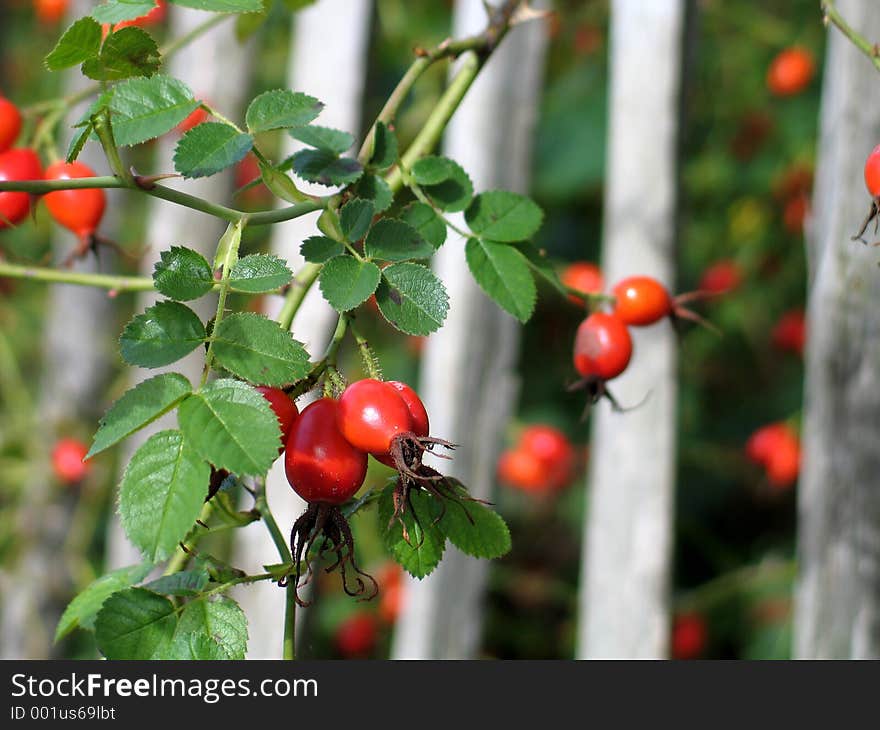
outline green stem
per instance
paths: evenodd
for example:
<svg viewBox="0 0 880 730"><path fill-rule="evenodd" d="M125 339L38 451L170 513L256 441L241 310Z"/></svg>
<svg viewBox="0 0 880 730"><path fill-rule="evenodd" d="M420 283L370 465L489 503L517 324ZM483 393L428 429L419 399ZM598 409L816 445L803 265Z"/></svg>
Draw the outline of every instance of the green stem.
<svg viewBox="0 0 880 730"><path fill-rule="evenodd" d="M184 541L183 546L179 546L176 552L167 565L163 575L169 575L183 570L189 559L192 551L200 539L207 531L198 524L196 525ZM207 523L213 511L213 504L209 501L204 504L197 522Z"/></svg>
<svg viewBox="0 0 880 730"><path fill-rule="evenodd" d="M880 44L872 43L857 32L848 24L837 9L834 0L824 0L819 4L823 13L825 25L830 22L836 26L855 46L867 56L878 70L880 70Z"/></svg>
<svg viewBox="0 0 880 730"><path fill-rule="evenodd" d="M212 332L216 332L222 321L225 311L225 306L230 286L229 281L230 272L238 258L238 252L245 221L240 220L231 224L221 240L220 246L226 246L222 262L222 275L220 283L217 307ZM202 387L207 381L213 360L213 352L215 339L213 334L209 340L201 382Z"/></svg>
<svg viewBox="0 0 880 730"><path fill-rule="evenodd" d="M292 563L293 558L288 545L276 522L268 504L264 485L258 493L255 504L255 508L260 514L282 561L286 563ZM283 644L282 658L286 660L295 660L296 594L297 585L290 580L286 587Z"/></svg>
<svg viewBox="0 0 880 730"><path fill-rule="evenodd" d="M277 320L282 329L289 330L292 324L295 315L309 290L319 275L321 268L321 264L307 263L300 270L292 280L282 308Z"/></svg>
<svg viewBox="0 0 880 730"><path fill-rule="evenodd" d="M62 283L106 289L117 292L139 291L150 291L154 289L153 281L150 277L106 275L55 269L51 268L12 264L4 261L0 261L0 278L4 277L55 283Z"/></svg>

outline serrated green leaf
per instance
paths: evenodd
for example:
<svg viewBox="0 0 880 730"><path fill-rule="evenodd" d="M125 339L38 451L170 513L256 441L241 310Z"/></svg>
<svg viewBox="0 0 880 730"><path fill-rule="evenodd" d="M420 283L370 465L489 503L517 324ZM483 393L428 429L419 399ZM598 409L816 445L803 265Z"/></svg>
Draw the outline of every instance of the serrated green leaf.
<svg viewBox="0 0 880 730"><path fill-rule="evenodd" d="M508 244L472 238L467 241L465 250L468 267L481 289L500 306L522 322L527 321L533 313L537 294L534 280L527 261L520 251Z"/></svg>
<svg viewBox="0 0 880 730"><path fill-rule="evenodd" d="M353 198L340 208L339 216L341 231L347 240L353 242L358 241L365 236L370 227L374 212L374 207L371 201Z"/></svg>
<svg viewBox="0 0 880 730"><path fill-rule="evenodd" d="M288 90L272 90L264 93L256 97L250 104L246 113L246 123L249 130L254 134L277 129L298 127L306 125L319 115L324 105L317 99L300 92L295 92Z"/></svg>
<svg viewBox="0 0 880 730"><path fill-rule="evenodd" d="M252 254L239 259L230 271L229 282L232 289L236 291L256 294L274 291L288 284L292 278L292 273L283 260L273 255L257 254Z"/></svg>
<svg viewBox="0 0 880 730"><path fill-rule="evenodd" d="M344 131L316 125L295 127L289 131L290 136L311 147L329 152L335 155L339 155L351 148L355 140L353 135Z"/></svg>
<svg viewBox="0 0 880 730"><path fill-rule="evenodd" d="M264 9L264 5L263 0L166 0L172 4L199 10L221 13L239 13L258 12Z"/></svg>
<svg viewBox="0 0 880 730"><path fill-rule="evenodd" d="M98 57L85 60L82 66L83 74L95 80L102 81L119 80L135 76L150 76L158 71L161 60L157 44L149 34L138 27L128 26L112 33L105 39Z"/></svg>
<svg viewBox="0 0 880 730"><path fill-rule="evenodd" d="M167 430L153 435L135 452L123 475L119 491L119 512L123 528L130 541L149 559L155 562L170 557L193 526L199 514L208 490L211 469L186 442L181 431Z"/></svg>
<svg viewBox="0 0 880 730"><path fill-rule="evenodd" d="M439 506L435 499L425 491L418 489L411 490L409 504L401 517L403 524L397 519L392 517L394 509L393 500L394 484L385 488L380 497L378 507L379 528L383 538L384 545L396 562L415 578L421 579L430 574L439 563L444 551L446 539L435 523L440 514ZM406 538L404 535L404 524L406 528Z"/></svg>
<svg viewBox="0 0 880 730"><path fill-rule="evenodd" d="M413 179L437 207L443 210L452 212L465 210L470 203L473 196L473 186L467 174L460 165L452 160L444 157L436 156L427 156L415 162L411 170Z"/></svg>
<svg viewBox="0 0 880 730"><path fill-rule="evenodd" d="M376 125L374 135L372 153L370 159L370 166L376 169L383 170L392 166L398 160L398 142L396 136L383 122L379 121Z"/></svg>
<svg viewBox="0 0 880 730"><path fill-rule="evenodd" d="M465 211L465 219L473 233L482 238L502 242L512 242L530 239L540 227L543 219L543 212L539 206L527 197L507 191L489 191L477 195Z"/></svg>
<svg viewBox="0 0 880 730"><path fill-rule="evenodd" d="M455 490L459 501L450 500L438 524L438 529L458 548L463 552L474 557L490 559L499 558L511 550L511 539L509 530L505 522L495 511L480 503L470 499L466 489L455 479L447 478L447 484Z"/></svg>
<svg viewBox="0 0 880 730"><path fill-rule="evenodd" d="M380 176L369 174L364 174L358 182L354 189L354 193L359 198L372 201L374 206L375 214L381 213L388 209L393 201L393 194L387 182Z"/></svg>
<svg viewBox="0 0 880 730"><path fill-rule="evenodd" d="M213 334L215 358L222 367L237 376L259 385L280 386L306 377L310 369L308 355L303 346L292 338L290 332L280 327L277 322L255 313L245 312L233 314L223 319Z"/></svg>
<svg viewBox="0 0 880 730"><path fill-rule="evenodd" d="M300 252L304 259L311 263L323 263L343 253L345 249L344 245L326 236L313 236L306 239L301 245Z"/></svg>
<svg viewBox="0 0 880 730"><path fill-rule="evenodd" d="M402 220L383 218L375 223L370 230L364 242L364 252L368 257L389 261L402 261L429 258L434 252L434 247L428 242L411 226Z"/></svg>
<svg viewBox="0 0 880 730"><path fill-rule="evenodd" d="M414 228L435 250L440 248L446 240L447 234L447 228L445 223L430 206L419 201L415 201L406 207L401 213L400 218Z"/></svg>
<svg viewBox="0 0 880 730"><path fill-rule="evenodd" d="M100 23L116 24L122 21L137 19L146 15L156 7L156 0L106 0L103 4L98 6L92 11L91 16Z"/></svg>
<svg viewBox="0 0 880 730"><path fill-rule="evenodd" d="M164 373L143 381L128 391L115 402L101 419L91 447L86 458L90 458L112 446L144 427L172 409L180 401L191 392L191 385L185 377L177 373Z"/></svg>
<svg viewBox="0 0 880 730"><path fill-rule="evenodd" d="M261 163L258 163L261 173L261 178L266 186L272 194L288 202L293 203L301 202L308 199L307 196L298 189L292 179L284 172L276 168L270 167Z"/></svg>
<svg viewBox="0 0 880 730"><path fill-rule="evenodd" d="M246 156L253 146L254 140L250 135L239 132L227 124L216 122L203 122L186 133L179 141L175 150L174 159L175 169L187 178L195 178L209 176L233 165Z"/></svg>
<svg viewBox="0 0 880 730"><path fill-rule="evenodd" d="M169 658L180 660L227 660L244 659L247 647L247 621L244 613L235 601L227 597L219 597L212 599L197 599L186 604L180 616L170 650Z"/></svg>
<svg viewBox="0 0 880 730"><path fill-rule="evenodd" d="M332 151L317 149L306 149L295 153L292 157L293 170L300 177L308 181L327 186L335 186L349 184L357 180L363 172L362 167L356 159L346 157L342 158Z"/></svg>
<svg viewBox="0 0 880 730"><path fill-rule="evenodd" d="M115 141L120 145L136 145L164 134L173 129L199 106L191 91L183 82L162 74L157 74L148 78L135 78L124 81L115 86L110 104L111 118Z"/></svg>
<svg viewBox="0 0 880 730"><path fill-rule="evenodd" d="M106 600L95 621L95 631L98 648L107 659L144 660L164 658L171 644L177 622L174 605L166 598L142 588L130 588L115 593Z"/></svg>
<svg viewBox="0 0 880 730"><path fill-rule="evenodd" d="M131 586L144 578L152 568L152 564L139 564L118 569L99 577L74 597L65 609L57 625L54 640L59 641L77 628L90 630L94 628L95 619L105 601L112 595Z"/></svg>
<svg viewBox="0 0 880 730"><path fill-rule="evenodd" d="M99 55L102 37L101 25L91 18L85 17L76 21L67 29L51 52L45 57L44 62L47 69L51 71L58 71L81 63Z"/></svg>
<svg viewBox="0 0 880 730"><path fill-rule="evenodd" d="M124 329L120 339L120 348L123 359L130 364L149 368L158 367L172 363L186 355L197 347L204 341L206 334L204 326L195 313L186 306L177 302L163 301L149 308L142 314L135 316Z"/></svg>
<svg viewBox="0 0 880 730"><path fill-rule="evenodd" d="M534 272L541 276L542 278L562 295L568 297L568 292L560 280L556 269L552 262L547 258L546 253L542 250L539 251L531 242L522 241L510 244L521 252Z"/></svg>
<svg viewBox="0 0 880 730"><path fill-rule="evenodd" d="M381 270L375 264L365 261L360 261L349 255L340 255L331 259L324 264L319 276L319 282L322 293L327 301L339 312L349 311L365 301L376 289L381 277Z"/></svg>
<svg viewBox="0 0 880 730"><path fill-rule="evenodd" d="M154 581L144 584L144 588L162 595L185 596L194 596L202 592L209 582L209 577L207 572L203 570L186 570L179 572L162 576Z"/></svg>
<svg viewBox="0 0 880 730"><path fill-rule="evenodd" d="M376 292L376 300L382 314L387 321L402 332L413 335L426 336L439 329L445 320L448 309L448 296L442 283L427 267L408 262L391 265L382 270L382 280Z"/></svg>
<svg viewBox="0 0 880 730"><path fill-rule="evenodd" d="M263 11L240 14L236 20L235 29L236 40L240 43L244 42L254 35L263 25L269 17L269 12L264 9Z"/></svg>
<svg viewBox="0 0 880 730"><path fill-rule="evenodd" d="M264 397L252 387L240 381L228 379L218 379L208 384L182 402L178 410L178 421L187 441L208 461L216 467L240 475L259 476L265 473L276 458L281 445L281 434L277 418Z"/></svg>
<svg viewBox="0 0 880 730"><path fill-rule="evenodd" d="M153 279L157 290L169 298L180 301L192 300L200 297L213 289L215 282L211 266L202 254L186 247L174 246L169 250L161 252L160 259L154 266Z"/></svg>

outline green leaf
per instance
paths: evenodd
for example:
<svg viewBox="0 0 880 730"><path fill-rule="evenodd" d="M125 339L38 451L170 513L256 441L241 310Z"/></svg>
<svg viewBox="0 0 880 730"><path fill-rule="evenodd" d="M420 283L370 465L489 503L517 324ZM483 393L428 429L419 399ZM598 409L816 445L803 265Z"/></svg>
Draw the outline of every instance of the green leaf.
<svg viewBox="0 0 880 730"><path fill-rule="evenodd" d="M171 4L207 11L222 13L235 13L258 12L263 10L263 0L166 0Z"/></svg>
<svg viewBox="0 0 880 730"><path fill-rule="evenodd" d="M227 124L216 122L203 122L190 130L178 141L174 156L175 169L187 178L195 178L213 175L222 170L233 165L246 156L253 146L254 140L250 135L239 132Z"/></svg>
<svg viewBox="0 0 880 730"><path fill-rule="evenodd" d="M445 223L430 206L418 201L409 204L402 212L400 218L414 228L435 250L440 248L446 240L447 234L447 228Z"/></svg>
<svg viewBox="0 0 880 730"><path fill-rule="evenodd" d="M207 572L203 570L186 570L161 577L144 585L143 587L156 593L164 595L183 596L194 596L202 592L209 582L209 577Z"/></svg>
<svg viewBox="0 0 880 730"><path fill-rule="evenodd" d="M262 11L242 14L236 19L235 30L236 39L239 43L243 43L256 33L263 25L269 17L269 12L265 9Z"/></svg>
<svg viewBox="0 0 880 730"><path fill-rule="evenodd" d="M438 208L448 211L461 211L467 208L473 196L473 186L466 172L454 161L445 157L429 156L420 159L414 163L411 171L413 179Z"/></svg>
<svg viewBox="0 0 880 730"><path fill-rule="evenodd" d="M349 255L340 255L331 259L324 264L319 276L319 282L322 293L327 301L339 312L344 312L355 308L369 297L377 289L381 276L381 270L375 264L365 261L360 261Z"/></svg>
<svg viewBox="0 0 880 730"><path fill-rule="evenodd" d="M288 202L293 203L301 202L307 200L307 196L298 189L292 179L284 172L276 168L271 167L258 162L261 173L261 178L266 186L272 194Z"/></svg>
<svg viewBox="0 0 880 730"><path fill-rule="evenodd" d="M327 150L313 149L306 149L295 153L292 157L293 171L300 177L308 181L327 186L335 186L348 184L357 180L361 175L363 170L359 162L352 158L341 158L335 153Z"/></svg>
<svg viewBox="0 0 880 730"><path fill-rule="evenodd" d="M456 491L459 501L448 503L437 526L450 541L463 552L474 557L490 559L499 558L511 550L511 539L509 530L505 522L496 512L479 502L470 500L466 489L455 479L447 478L447 483Z"/></svg>
<svg viewBox="0 0 880 730"><path fill-rule="evenodd" d="M374 207L371 201L354 198L346 203L340 210L339 218L342 232L348 241L358 241L365 236L370 227L374 211Z"/></svg>
<svg viewBox="0 0 880 730"><path fill-rule="evenodd" d="M178 409L179 423L187 441L208 461L216 467L241 475L259 476L265 473L278 456L278 449L281 445L281 436L277 418L264 397L248 384L233 379L218 379L204 386L200 391L185 399Z"/></svg>
<svg viewBox="0 0 880 730"><path fill-rule="evenodd" d="M122 395L110 408L101 420L86 459L107 449L144 427L175 407L183 398L191 392L191 385L185 377L177 373L165 373L143 381Z"/></svg>
<svg viewBox="0 0 880 730"><path fill-rule="evenodd" d="M324 105L317 99L300 92L279 89L263 93L256 97L250 104L246 112L246 123L249 130L254 134L277 129L299 127L307 124L319 115Z"/></svg>
<svg viewBox="0 0 880 730"><path fill-rule="evenodd" d="M107 0L104 4L100 5L92 11L91 16L100 23L116 24L122 21L131 20L143 17L157 6L155 0Z"/></svg>
<svg viewBox="0 0 880 730"><path fill-rule="evenodd" d="M115 593L106 600L95 621L95 631L98 648L107 659L144 660L164 658L171 644L177 622L174 605L166 598L142 588L130 588Z"/></svg>
<svg viewBox="0 0 880 730"><path fill-rule="evenodd" d="M495 241L512 242L530 239L540 227L543 219L543 213L540 207L529 198L515 193L504 191L489 191L477 195L465 211L465 219L472 231L478 236Z"/></svg>
<svg viewBox="0 0 880 730"><path fill-rule="evenodd" d="M369 257L389 261L404 261L412 259L422 259L430 257L434 252L434 247L421 236L412 226L401 220L382 218L370 230L364 243L364 252Z"/></svg>
<svg viewBox="0 0 880 730"><path fill-rule="evenodd" d="M292 273L283 260L273 255L257 254L252 254L239 259L230 271L229 282L232 289L236 291L256 294L274 291L288 284L292 278Z"/></svg>
<svg viewBox="0 0 880 730"><path fill-rule="evenodd" d="M200 105L190 90L182 81L161 74L157 74L149 78L133 78L124 81L115 86L110 104L111 118L115 141L120 145L136 145L164 134L173 129Z"/></svg>
<svg viewBox="0 0 880 730"><path fill-rule="evenodd" d="M310 368L308 354L300 343L295 341L289 331L284 329L276 322L256 313L244 312L225 317L213 333L215 358L222 367L235 375L256 384L278 386L293 382L307 376Z"/></svg>
<svg viewBox="0 0 880 730"><path fill-rule="evenodd" d="M548 283L561 294L567 297L568 293L564 286L560 280L556 268L548 258L543 250L538 250L532 243L525 241L510 244L523 254L532 270L539 275Z"/></svg>
<svg viewBox="0 0 880 730"><path fill-rule="evenodd" d="M212 599L196 599L186 604L180 616L170 651L170 658L181 660L227 660L244 659L247 647L247 621L244 613L235 601L227 597L219 597Z"/></svg>
<svg viewBox="0 0 880 730"><path fill-rule="evenodd" d="M369 163L371 167L379 170L383 170L392 166L398 160L398 142L396 136L382 121L376 123L373 144L373 148Z"/></svg>
<svg viewBox="0 0 880 730"><path fill-rule="evenodd" d="M80 130L78 133L72 136L68 149L67 158L67 162L72 162L78 157L84 146L94 131L94 126L93 119L99 115L104 113L109 107L109 103L112 97L112 91L107 91L99 95L73 127Z"/></svg>
<svg viewBox="0 0 880 730"><path fill-rule="evenodd" d="M150 437L134 454L123 475L119 496L119 513L124 531L133 544L149 559L158 562L173 554L179 542L184 539L198 517L208 491L210 468L186 442L181 431L165 430Z"/></svg>
<svg viewBox="0 0 880 730"><path fill-rule="evenodd" d="M354 136L348 132L316 125L311 125L294 128L289 131L290 136L311 147L326 151L335 155L340 155L352 147L355 141Z"/></svg>
<svg viewBox="0 0 880 730"><path fill-rule="evenodd" d="M161 252L160 259L154 266L153 279L157 290L169 298L180 301L192 300L200 297L213 289L215 282L211 266L202 254L186 247L174 246L169 250Z"/></svg>
<svg viewBox="0 0 880 730"><path fill-rule="evenodd" d="M440 514L439 506L436 500L424 490L412 488L408 507L401 517L403 524L396 518L392 517L394 509L393 500L393 483L382 492L378 505L379 526L385 546L396 562L415 578L421 579L430 574L439 563L444 551L446 539L435 523ZM406 528L406 539L403 530L404 524Z"/></svg>
<svg viewBox="0 0 880 730"><path fill-rule="evenodd" d="M390 265L382 271L382 280L376 293L376 299L380 310L387 321L402 332L413 335L426 336L439 329L446 317L448 309L448 296L442 283L426 266L407 262Z"/></svg>
<svg viewBox="0 0 880 730"><path fill-rule="evenodd" d="M530 318L534 310L536 298L536 287L527 261L521 252L508 244L472 238L467 241L465 249L467 263L477 283L497 304L523 322Z"/></svg>
<svg viewBox="0 0 880 730"><path fill-rule="evenodd" d="M300 248L300 252L304 259L311 263L323 263L343 253L345 249L343 244L325 236L311 236L304 241Z"/></svg>
<svg viewBox="0 0 880 730"><path fill-rule="evenodd" d="M120 348L123 359L130 364L149 368L158 367L169 364L183 357L200 345L205 340L206 334L204 326L195 313L185 305L170 301L162 301L133 318L126 326L120 338Z"/></svg>
<svg viewBox="0 0 880 730"><path fill-rule="evenodd" d="M131 586L144 578L153 567L149 564L139 564L118 569L97 578L78 594L66 607L57 625L54 640L59 641L77 628L93 630L96 617L105 601L112 595Z"/></svg>
<svg viewBox="0 0 880 730"><path fill-rule="evenodd" d="M94 129L91 124L88 124L80 129L77 133L73 135L69 144L67 153L65 158L67 162L72 162L76 160L81 152L84 146L88 140Z"/></svg>
<svg viewBox="0 0 880 730"><path fill-rule="evenodd" d="M51 71L58 71L81 63L99 55L102 37L101 25L91 18L85 17L78 20L67 29L51 52L45 57L44 62L47 69Z"/></svg>
<svg viewBox="0 0 880 730"><path fill-rule="evenodd" d="M373 201L374 209L376 214L383 212L389 208L393 200L393 194L387 182L380 176L369 174L364 174L354 188L354 193L358 198Z"/></svg>
<svg viewBox="0 0 880 730"><path fill-rule="evenodd" d="M83 74L97 81L110 81L123 79L135 76L150 76L158 71L161 61L157 44L149 34L138 27L128 26L109 35L104 42L98 57L86 59L82 66Z"/></svg>

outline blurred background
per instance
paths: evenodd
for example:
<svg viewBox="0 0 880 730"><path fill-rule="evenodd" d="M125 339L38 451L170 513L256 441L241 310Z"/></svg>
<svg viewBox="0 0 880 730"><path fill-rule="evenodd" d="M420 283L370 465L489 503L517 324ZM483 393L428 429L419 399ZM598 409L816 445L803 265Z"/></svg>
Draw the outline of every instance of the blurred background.
<svg viewBox="0 0 880 730"><path fill-rule="evenodd" d="M419 384L434 419L432 434L475 446L459 467L479 495L490 498L510 525L514 550L503 559L475 567L459 555L421 584L404 578L383 552L372 509L353 519L362 564L381 581L381 598L363 605L342 594L335 575L315 586L315 606L300 612L299 656L312 658L413 656L518 659L606 656L777 659L812 653L794 642L800 468L807 456L801 442L808 248L827 37L817 0L713 0L645 2L598 0L554 0L552 17L520 26L506 42L515 50L494 60L444 142L444 150L473 175L478 188L511 187L527 191L546 211L537 243L575 289L602 268L606 290L624 273L658 275L677 293L703 289L714 296L691 305L721 333L687 322L657 324L658 334L637 338L634 361L668 364L657 380L624 382L613 392L626 407L646 399L644 408L616 415L602 402L584 417L586 395L566 390L575 379L570 348L584 306L541 288L534 317L522 327L451 284L452 306L486 324L502 318L492 353L473 350L481 329L461 330L453 319L428 341L392 332L368 301L358 313L359 324L379 353L386 377ZM137 561L120 543L114 515L115 489L127 452L117 447L79 468L76 444L89 441L101 413L131 382L115 349L117 335L142 300L0 278L0 653L5 657L94 657L92 634L79 631L54 644L54 625L70 597L108 569ZM231 118L241 118L241 102L267 89L290 87L316 95L343 116L335 124L362 136L419 46L430 48L460 28L480 28L480 2L318 1L292 16L283 2L272 3L268 21L239 48L228 23L202 40L197 60L173 71ZM0 6L0 92L22 106L72 92L76 75L48 74L41 62L68 23L95 3L10 0ZM128 273L152 270L152 254L173 244L209 246L193 230L158 226L174 206L129 195L115 197L102 234L118 244L75 266ZM34 223L0 233L1 255L12 262L60 263L72 246L38 205ZM396 122L402 146L412 139L445 86L449 68L438 64L421 80ZM259 173L248 159L211 189L212 198L240 207L267 208L274 200L262 185L231 195ZM178 132L130 151L137 171L164 172ZM294 260L303 232L279 241L267 227L247 231L246 250L274 250ZM427 359L457 351L477 373L464 383L441 379ZM254 557L229 532L213 537L212 549L235 564L273 562L272 553ZM149 31L165 41L191 26L193 12L170 6ZM855 179L846 184L856 210L868 212L860 167L868 150L852 146ZM297 49L326 38L322 71L296 66ZM251 656L273 655L281 613L266 640L251 618ZM187 77L213 62L235 64L238 79ZM624 496L590 520L590 488ZM602 530L614 530L633 550L591 550ZM361 375L357 351L345 349L341 370L352 379ZM841 53L869 79L870 63L841 41ZM240 297L231 307L272 310L274 303ZM373 461L367 483L380 484L389 473ZM444 263L447 285L466 270ZM462 260L461 241L451 238L444 248ZM857 15L872 2L839 3ZM467 432L461 420L480 420L480 433ZM65 150L68 128L61 125L59 148ZM769 424L761 448L752 437ZM648 417L655 429L629 427ZM860 216L842 224L855 234ZM265 144L281 157L280 139ZM839 77L843 95L853 75ZM620 620L599 623L609 610Z"/></svg>

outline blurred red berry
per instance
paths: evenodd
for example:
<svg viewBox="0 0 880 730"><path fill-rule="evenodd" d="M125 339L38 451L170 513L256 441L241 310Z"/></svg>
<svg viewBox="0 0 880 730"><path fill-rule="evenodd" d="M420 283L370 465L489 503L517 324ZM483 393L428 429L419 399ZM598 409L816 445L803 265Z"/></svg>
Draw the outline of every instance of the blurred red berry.
<svg viewBox="0 0 880 730"><path fill-rule="evenodd" d="M701 656L705 650L708 638L708 630L705 619L698 612L682 613L675 617L672 630L671 643L671 654L673 658L682 660L695 659Z"/></svg>
<svg viewBox="0 0 880 730"><path fill-rule="evenodd" d="M559 430L549 425L537 424L526 428L521 435L517 446L518 450L533 454L544 467L546 486L550 488L560 488L568 485L573 480L576 463L575 449L566 436Z"/></svg>
<svg viewBox="0 0 880 730"><path fill-rule="evenodd" d="M66 484L74 484L80 482L90 470L90 466L83 461L88 451L88 446L79 440L72 438L62 438L56 442L51 454L51 463L54 474L60 481Z"/></svg>
<svg viewBox="0 0 880 730"><path fill-rule="evenodd" d="M497 474L500 481L509 486L530 492L539 491L545 488L546 481L544 464L533 454L519 449L512 449L501 454L497 466Z"/></svg>
<svg viewBox="0 0 880 730"><path fill-rule="evenodd" d="M203 107L199 106L177 125L176 129L179 134L184 134L208 119L208 113Z"/></svg>
<svg viewBox="0 0 880 730"><path fill-rule="evenodd" d="M797 94L804 90L809 84L815 74L815 64L811 53L804 48L792 47L781 52L773 59L768 70L766 80L769 91L778 96L789 96Z"/></svg>
<svg viewBox="0 0 880 730"><path fill-rule="evenodd" d="M791 486L798 478L801 454L799 438L796 432L784 422L776 422L760 428L751 435L746 444L745 452L748 459L764 468L769 482L773 487L784 488Z"/></svg>
<svg viewBox="0 0 880 730"><path fill-rule="evenodd" d="M372 613L361 612L352 615L341 623L336 630L335 641L337 649L342 656L348 658L364 658L370 654L375 647L377 638L377 622L375 617Z"/></svg>
<svg viewBox="0 0 880 730"><path fill-rule="evenodd" d="M738 263L731 259L724 259L716 262L705 270L699 282L698 289L716 295L730 292L737 289L742 284L743 274Z"/></svg>
<svg viewBox="0 0 880 730"><path fill-rule="evenodd" d="M805 195L801 194L788 200L785 205L783 212L783 223L786 230L793 235L799 235L803 232L804 222L809 212L809 198Z"/></svg>
<svg viewBox="0 0 880 730"><path fill-rule="evenodd" d="M581 292L589 294L600 294L604 287L604 280L600 268L591 262L579 261L570 264L565 268L561 276L561 280L564 285ZM568 297L574 304L582 304L584 299L572 294Z"/></svg>
<svg viewBox="0 0 880 730"><path fill-rule="evenodd" d="M866 161L864 169L864 175L866 186L871 196L875 198L880 197L880 145L878 145L869 155Z"/></svg>
<svg viewBox="0 0 880 730"><path fill-rule="evenodd" d="M804 310L796 309L787 312L782 315L774 327L771 336L773 345L780 350L791 352L802 356L806 340L806 326Z"/></svg>
<svg viewBox="0 0 880 730"><path fill-rule="evenodd" d="M63 19L66 14L69 4L69 0L34 0L34 9L39 21L47 25L55 24Z"/></svg>

